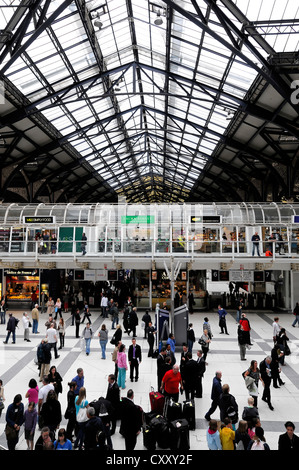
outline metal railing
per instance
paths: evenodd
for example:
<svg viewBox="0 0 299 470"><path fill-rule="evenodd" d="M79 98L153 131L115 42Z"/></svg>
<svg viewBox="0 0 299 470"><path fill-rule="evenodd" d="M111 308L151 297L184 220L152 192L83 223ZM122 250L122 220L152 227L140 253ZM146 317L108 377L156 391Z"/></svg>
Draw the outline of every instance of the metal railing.
<svg viewBox="0 0 299 470"><path fill-rule="evenodd" d="M141 254L150 256L161 257L173 256L206 257L220 256L224 257L240 257L257 256L258 252L256 247L253 252L253 245L252 241L244 241L186 240L182 239L178 240L122 240L112 239L102 240L88 240L85 245L81 245L81 241L75 240L43 241L0 241L0 257L3 258L23 254L29 257L51 256L80 256L85 250L87 256L105 256L110 257L114 255L135 257ZM282 256L287 257L299 257L299 242L289 241L277 241L273 242L265 241L260 241L259 245L259 254L262 256L269 256L273 258Z"/></svg>

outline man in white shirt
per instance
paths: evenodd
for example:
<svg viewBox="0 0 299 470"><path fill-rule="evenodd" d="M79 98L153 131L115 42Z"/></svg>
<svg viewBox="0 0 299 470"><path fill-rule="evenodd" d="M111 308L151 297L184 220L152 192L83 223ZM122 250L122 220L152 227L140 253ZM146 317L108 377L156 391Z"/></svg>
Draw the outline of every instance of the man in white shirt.
<svg viewBox="0 0 299 470"><path fill-rule="evenodd" d="M50 390L54 390L54 386L53 384L49 382L49 380L47 376L44 376L43 379L43 385L40 389L38 395L38 415L40 415L40 413L42 406L46 401L48 394Z"/></svg>
<svg viewBox="0 0 299 470"><path fill-rule="evenodd" d="M46 333L46 337L48 338L48 342L51 346L52 349L54 349L55 358L56 360L59 356L57 353L57 332L55 328L54 330L54 325L52 322L50 326Z"/></svg>
<svg viewBox="0 0 299 470"><path fill-rule="evenodd" d="M105 318L109 317L108 316L107 310L108 304L108 298L104 293L101 300L101 306L102 312L101 316Z"/></svg>

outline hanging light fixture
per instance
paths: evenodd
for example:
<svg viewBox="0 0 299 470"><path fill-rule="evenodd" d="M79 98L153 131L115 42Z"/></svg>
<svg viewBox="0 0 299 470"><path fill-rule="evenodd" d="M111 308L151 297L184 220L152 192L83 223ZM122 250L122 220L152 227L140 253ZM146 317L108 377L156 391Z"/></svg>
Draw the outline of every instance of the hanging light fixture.
<svg viewBox="0 0 299 470"><path fill-rule="evenodd" d="M103 25L103 24L100 19L101 15L101 12L99 11L97 11L96 15L97 19L95 20L94 24L95 28L96 26L100 31L101 29Z"/></svg>
<svg viewBox="0 0 299 470"><path fill-rule="evenodd" d="M99 18L94 22L94 26L98 28L100 31L102 28L103 24L100 20L100 18Z"/></svg>
<svg viewBox="0 0 299 470"><path fill-rule="evenodd" d="M161 14L160 10L158 10L156 18L154 21L155 25L162 25L163 23L163 19L161 18Z"/></svg>

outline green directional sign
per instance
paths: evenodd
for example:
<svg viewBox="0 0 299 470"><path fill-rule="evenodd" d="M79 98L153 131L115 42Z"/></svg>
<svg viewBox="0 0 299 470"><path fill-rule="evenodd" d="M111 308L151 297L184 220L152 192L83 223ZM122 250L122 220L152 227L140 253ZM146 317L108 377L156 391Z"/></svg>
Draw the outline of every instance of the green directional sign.
<svg viewBox="0 0 299 470"><path fill-rule="evenodd" d="M124 224L154 224L155 222L155 216L149 215L135 215L137 216L131 215L133 216L121 216L121 223Z"/></svg>

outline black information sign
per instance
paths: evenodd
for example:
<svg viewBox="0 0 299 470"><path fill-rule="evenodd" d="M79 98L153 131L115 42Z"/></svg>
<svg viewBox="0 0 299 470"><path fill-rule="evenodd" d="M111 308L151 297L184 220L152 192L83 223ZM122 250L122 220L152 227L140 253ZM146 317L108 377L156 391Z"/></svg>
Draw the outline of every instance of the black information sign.
<svg viewBox="0 0 299 470"><path fill-rule="evenodd" d="M44 216L24 216L24 223L29 224L46 224L48 223L53 224L54 222L54 217L52 216L42 217Z"/></svg>

